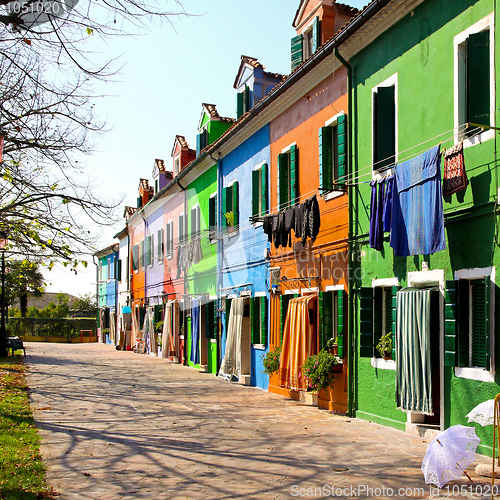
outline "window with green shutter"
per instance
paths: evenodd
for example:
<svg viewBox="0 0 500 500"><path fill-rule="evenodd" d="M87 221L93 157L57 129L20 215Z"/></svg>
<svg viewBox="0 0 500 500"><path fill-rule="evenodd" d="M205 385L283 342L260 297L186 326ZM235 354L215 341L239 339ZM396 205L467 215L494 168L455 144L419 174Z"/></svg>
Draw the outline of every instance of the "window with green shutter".
<svg viewBox="0 0 500 500"><path fill-rule="evenodd" d="M252 171L252 216L257 217L261 217L265 215L268 209L268 197L267 178L268 166L266 162L258 168Z"/></svg>
<svg viewBox="0 0 500 500"><path fill-rule="evenodd" d="M172 258L173 254L173 221L171 220L169 221L168 221L165 227L165 254L167 259L168 259Z"/></svg>
<svg viewBox="0 0 500 500"><path fill-rule="evenodd" d="M193 239L198 237L202 233L201 232L200 209L199 204L191 209L191 238Z"/></svg>
<svg viewBox="0 0 500 500"><path fill-rule="evenodd" d="M216 237L217 229L217 198L216 193L209 198L208 216L209 220L209 239L213 241Z"/></svg>
<svg viewBox="0 0 500 500"><path fill-rule="evenodd" d="M163 261L164 251L164 232L163 228L157 231L157 255L158 263L160 263Z"/></svg>
<svg viewBox="0 0 500 500"><path fill-rule="evenodd" d="M239 185L238 181L234 181L231 185L223 189L223 225L226 227L235 227L239 225Z"/></svg>
<svg viewBox="0 0 500 500"><path fill-rule="evenodd" d="M296 36L291 39L291 71L295 70L303 61L303 38L301 34Z"/></svg>
<svg viewBox="0 0 500 500"><path fill-rule="evenodd" d="M341 114L332 124L319 128L319 164L320 186L321 190L325 192L338 188L342 190L345 186L346 178L347 138L347 119L345 114Z"/></svg>
<svg viewBox="0 0 500 500"><path fill-rule="evenodd" d="M120 283L122 280L122 261L123 260L119 259L117 265L117 279Z"/></svg>
<svg viewBox="0 0 500 500"><path fill-rule="evenodd" d="M251 344L257 344L266 345L268 344L267 337L267 317L268 319L267 297L255 297L250 300L251 333Z"/></svg>
<svg viewBox="0 0 500 500"><path fill-rule="evenodd" d="M281 210L293 206L299 202L298 166L298 149L296 145L292 145L289 150L278 155L278 194L279 210Z"/></svg>
<svg viewBox="0 0 500 500"><path fill-rule="evenodd" d="M359 335L360 357L380 357L380 354L376 347L380 340L381 336L390 333L392 337L392 358L395 359L395 341L396 319L396 294L399 287L393 286L382 286L370 288L368 287L359 289L359 316L360 320Z"/></svg>
<svg viewBox="0 0 500 500"><path fill-rule="evenodd" d="M132 248L132 270L135 271L139 269L139 245L134 245Z"/></svg>
<svg viewBox="0 0 500 500"><path fill-rule="evenodd" d="M206 339L217 339L217 301L212 301L207 303L205 307L206 327Z"/></svg>
<svg viewBox="0 0 500 500"><path fill-rule="evenodd" d="M141 241L139 244L139 268L142 270L144 267L145 257L144 253L145 249L144 241Z"/></svg>
<svg viewBox="0 0 500 500"><path fill-rule="evenodd" d="M250 110L251 106L251 92L249 87L246 84L243 91L237 94L237 117L238 119L243 115Z"/></svg>
<svg viewBox="0 0 500 500"><path fill-rule="evenodd" d="M378 87L373 92L373 169L376 170L385 168L394 164L396 159L395 155L396 151L396 126L395 85L384 87Z"/></svg>
<svg viewBox="0 0 500 500"><path fill-rule="evenodd" d="M208 145L208 132L206 128L197 135L196 142L196 149L197 157L203 149Z"/></svg>
<svg viewBox="0 0 500 500"><path fill-rule="evenodd" d="M465 119L467 123L472 123L490 125L490 31L488 29L477 33L472 34L465 40L465 110L466 114ZM477 132L476 127L472 126L468 129L467 135Z"/></svg>
<svg viewBox="0 0 500 500"><path fill-rule="evenodd" d="M311 31L311 38L312 36L311 45L311 55L314 54L321 45L321 22L319 18L320 17L315 17Z"/></svg>

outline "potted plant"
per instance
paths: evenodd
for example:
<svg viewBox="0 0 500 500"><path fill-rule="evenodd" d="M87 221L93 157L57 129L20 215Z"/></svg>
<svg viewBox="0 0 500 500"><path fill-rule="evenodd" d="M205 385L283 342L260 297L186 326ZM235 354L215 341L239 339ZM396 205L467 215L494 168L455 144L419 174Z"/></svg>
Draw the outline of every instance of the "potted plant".
<svg viewBox="0 0 500 500"><path fill-rule="evenodd" d="M331 353L326 349L322 349L318 354L309 356L302 365L300 375L306 383L307 388L307 392L316 396L312 401L312 404L317 404L317 395L320 390L324 390L331 386L334 381L334 374L333 367L339 364L339 358ZM304 402L308 402L308 398L307 394L300 395L304 398Z"/></svg>
<svg viewBox="0 0 500 500"><path fill-rule="evenodd" d="M264 368L263 373L268 374L266 375L271 375L278 372L280 366L281 346L277 346L272 350L268 351L265 355L262 356L262 360Z"/></svg>
<svg viewBox="0 0 500 500"><path fill-rule="evenodd" d="M392 355L392 333L389 332L381 336L380 340L376 346L376 348L384 359L391 359Z"/></svg>
<svg viewBox="0 0 500 500"><path fill-rule="evenodd" d="M333 339L329 339L326 344L326 348L329 352L335 356L338 356L338 342L337 338Z"/></svg>

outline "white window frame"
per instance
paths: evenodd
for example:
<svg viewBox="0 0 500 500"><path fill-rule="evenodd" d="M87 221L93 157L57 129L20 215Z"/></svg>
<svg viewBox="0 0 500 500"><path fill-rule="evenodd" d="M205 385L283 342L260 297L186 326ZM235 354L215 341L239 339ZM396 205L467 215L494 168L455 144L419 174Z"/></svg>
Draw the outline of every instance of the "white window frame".
<svg viewBox="0 0 500 500"><path fill-rule="evenodd" d="M262 207L262 188L263 190L262 181L262 168L264 164L268 163L267 161L263 161L254 166L253 170L255 171L259 171L260 172L259 179L259 213L261 213L265 212L264 207ZM262 226L263 223L261 221L257 221L252 223L254 227L257 227Z"/></svg>
<svg viewBox="0 0 500 500"><path fill-rule="evenodd" d="M195 230L193 236L194 238L202 236L201 235L201 211L199 203L196 203L198 204L194 204L191 208L190 213L191 215L193 210L196 210L196 219ZM193 220L189 221L191 222L190 227L192 228L193 223L192 225Z"/></svg>
<svg viewBox="0 0 500 500"><path fill-rule="evenodd" d="M302 38L302 63L308 59L313 55L312 46L312 41L313 43L312 37L313 27L315 20L315 16L306 26L301 32ZM311 42L309 45L308 40L311 36Z"/></svg>
<svg viewBox="0 0 500 500"><path fill-rule="evenodd" d="M490 366L489 371L479 367L455 367L455 376L459 378L463 378L486 382L495 382L495 311L495 297L494 288L496 273L495 267L480 268L464 269L455 271L453 279L458 280L462 279L471 280L484 278L490 276Z"/></svg>
<svg viewBox="0 0 500 500"><path fill-rule="evenodd" d="M466 138L464 132L459 130L460 123L465 121L465 87L464 82L465 76L464 72L465 54L465 42L470 35L483 31L489 30L490 36L490 126L495 127L495 89L496 85L495 80L495 31L494 14L493 12L454 37L454 126L455 132L454 143L457 144L463 139L463 144L464 148L470 147L491 139L495 138L495 130L489 129L472 138Z"/></svg>
<svg viewBox="0 0 500 500"><path fill-rule="evenodd" d="M289 168L287 173L288 181L288 199L291 207L295 205L291 203L291 180L290 161L289 163ZM297 150L298 148L297 144L298 143L294 142L282 149L281 154L290 154L292 146L296 146ZM278 178L277 187L278 188L277 193L278 207L280 206L279 197L279 184L280 186L279 178L280 180L279 171L279 163L277 166L277 180ZM298 204L298 200L296 200L295 203Z"/></svg>
<svg viewBox="0 0 500 500"><path fill-rule="evenodd" d="M160 264L163 262L165 253L165 244L164 246L165 239L165 231L163 227L162 227L156 232L157 236L157 242L156 255L158 260L158 264ZM158 236L158 232L161 232L161 242L159 241ZM160 244L161 246L161 251L159 251L160 249Z"/></svg>
<svg viewBox="0 0 500 500"><path fill-rule="evenodd" d="M371 152L372 174L372 180L379 180L393 173L394 168L386 169L382 172L372 169L375 162L374 153L374 149L375 145L374 140L375 135L374 122L374 94L377 92L378 88L395 86L395 162L397 163L399 160L398 115L398 105L399 107L398 98L398 74L397 72L392 75L371 89L371 120L372 124L371 135Z"/></svg>
<svg viewBox="0 0 500 500"><path fill-rule="evenodd" d="M218 204L217 191L214 191L209 197L209 199L215 198L215 227L213 231L210 230L210 227L208 227L209 233L209 239L211 244L212 244L216 243L217 239L218 214ZM208 225L209 223L209 218L208 220Z"/></svg>
<svg viewBox="0 0 500 500"><path fill-rule="evenodd" d="M178 215L177 219L178 223L178 240L179 244L181 244L185 241L186 237L185 230L186 229L185 214L186 213L182 212ZM182 216L182 224L180 224L180 219Z"/></svg>

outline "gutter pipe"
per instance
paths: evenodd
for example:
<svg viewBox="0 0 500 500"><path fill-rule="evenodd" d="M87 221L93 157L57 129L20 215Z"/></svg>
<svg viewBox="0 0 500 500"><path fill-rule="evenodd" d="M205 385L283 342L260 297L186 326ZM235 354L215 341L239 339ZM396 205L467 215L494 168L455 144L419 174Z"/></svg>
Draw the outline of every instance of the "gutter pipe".
<svg viewBox="0 0 500 500"><path fill-rule="evenodd" d="M347 416L352 417L353 413L354 383L354 301L354 268L353 221L353 202L354 186L350 181L348 185L348 271L348 347L347 351L348 359L347 383L348 387ZM352 67L340 54L335 46L335 56L347 70L348 84L348 143L347 166L347 179L351 179L353 172L352 141L353 137L352 130L353 125L352 72Z"/></svg>

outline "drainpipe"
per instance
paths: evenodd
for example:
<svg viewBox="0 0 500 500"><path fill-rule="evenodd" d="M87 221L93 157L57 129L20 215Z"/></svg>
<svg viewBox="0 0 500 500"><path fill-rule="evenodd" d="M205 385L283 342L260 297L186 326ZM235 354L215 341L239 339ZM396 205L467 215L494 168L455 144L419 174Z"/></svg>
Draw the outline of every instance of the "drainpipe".
<svg viewBox="0 0 500 500"><path fill-rule="evenodd" d="M222 159L214 159L211 153L210 156L217 164L217 194L216 213L217 235L217 278L216 282L217 306L221 305L220 290L222 287L222 265L223 261L222 256L222 241L220 237L219 230L221 228L222 220L220 207L222 199ZM222 326L221 319L221 314L219 311L219 306L217 309L219 319L217 323L218 327L217 338L217 348L216 371L218 375L220 367Z"/></svg>
<svg viewBox="0 0 500 500"><path fill-rule="evenodd" d="M144 258L144 305L146 305L147 301L147 270L147 265ZM142 219L143 219L144 225L144 248L143 246L144 250L146 246L147 233L147 230L148 226L147 222L141 210L140 214ZM140 260L140 255L139 257L139 262ZM152 250L151 248L150 251Z"/></svg>
<svg viewBox="0 0 500 500"><path fill-rule="evenodd" d="M184 318L183 317L184 335L184 344L183 349L184 365L187 365L187 323L185 313L185 308L183 312ZM183 233L186 226L185 222L187 217L187 199L186 188L180 184L180 182L176 176L174 179L175 182L184 193L184 212L185 216L183 222L184 224ZM185 270L183 274L184 288L184 294L186 294L187 280L186 273ZM179 265L179 263L176 264Z"/></svg>
<svg viewBox="0 0 500 500"><path fill-rule="evenodd" d="M100 326L100 317L99 296L99 261L95 262L95 255L93 255L93 262L95 266L96 264L96 290L97 312L97 328L101 327ZM97 330L96 332L96 337L97 335Z"/></svg>
<svg viewBox="0 0 500 500"><path fill-rule="evenodd" d="M354 381L354 287L354 271L353 226L353 199L354 187L351 181L353 171L352 150L352 141L353 137L352 130L353 123L352 74L352 67L339 53L336 46L334 52L336 57L347 70L348 84L348 143L347 166L348 192L348 211L349 215L348 230L348 320L348 370L347 374L348 378L348 404L347 415L353 417Z"/></svg>

